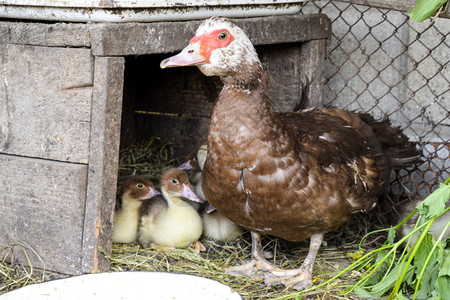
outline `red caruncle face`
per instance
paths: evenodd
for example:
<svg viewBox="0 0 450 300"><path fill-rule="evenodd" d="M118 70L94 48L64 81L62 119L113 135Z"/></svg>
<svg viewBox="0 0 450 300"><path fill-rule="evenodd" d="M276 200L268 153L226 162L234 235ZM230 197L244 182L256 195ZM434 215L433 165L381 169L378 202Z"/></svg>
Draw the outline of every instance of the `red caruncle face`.
<svg viewBox="0 0 450 300"><path fill-rule="evenodd" d="M226 47L233 41L234 41L234 37L228 30L224 29L219 29L213 31L209 33L198 36L194 36L191 40L189 44L200 43L199 52L200 55L208 58L207 62L209 62L209 59L213 50Z"/></svg>

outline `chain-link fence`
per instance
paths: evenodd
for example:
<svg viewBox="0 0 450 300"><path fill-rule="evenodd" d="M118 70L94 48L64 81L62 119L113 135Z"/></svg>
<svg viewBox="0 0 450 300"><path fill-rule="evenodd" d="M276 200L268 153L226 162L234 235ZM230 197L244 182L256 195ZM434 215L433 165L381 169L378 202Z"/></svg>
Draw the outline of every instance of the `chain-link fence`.
<svg viewBox="0 0 450 300"><path fill-rule="evenodd" d="M305 2L301 13L325 13L331 20L333 25L329 56L326 60L324 98L325 104L370 113L378 118L389 117L393 124L402 127L410 139L419 143L423 149L424 163L408 170L401 170L393 174L392 193L398 195L402 193L427 195L438 187L438 183L448 178L450 171L449 147L450 139L450 19L439 18L419 23L411 20L406 12L371 7L330 0Z"/></svg>

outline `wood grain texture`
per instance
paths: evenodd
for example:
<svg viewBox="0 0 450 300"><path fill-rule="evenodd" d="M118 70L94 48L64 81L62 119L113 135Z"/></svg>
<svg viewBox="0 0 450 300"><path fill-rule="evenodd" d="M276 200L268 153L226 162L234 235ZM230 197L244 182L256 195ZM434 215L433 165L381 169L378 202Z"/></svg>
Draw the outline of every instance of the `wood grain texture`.
<svg viewBox="0 0 450 300"><path fill-rule="evenodd" d="M71 47L90 47L90 40L89 27L84 24L74 23L62 23L48 24L40 22L0 22L0 28L7 27L9 32L8 43L14 44L31 45L62 47L68 46Z"/></svg>
<svg viewBox="0 0 450 300"><path fill-rule="evenodd" d="M2 117L0 132L0 153L4 153L32 157L79 163L88 163L91 100L92 96L92 60L89 49L57 48L7 44L4 59L3 79L0 85L0 110Z"/></svg>
<svg viewBox="0 0 450 300"><path fill-rule="evenodd" d="M87 165L74 164L0 154L0 208L3 217L0 223L0 244L4 245L17 242L24 242L34 249L44 262L46 269L67 274L81 274L81 249L83 233L83 225L85 206L87 169ZM42 267L39 258L30 251L28 252L32 265L36 267ZM20 263L28 264L26 258L20 250L14 253Z"/></svg>
<svg viewBox="0 0 450 300"><path fill-rule="evenodd" d="M328 40L322 39L324 40L315 40L302 43L301 50L301 55L299 59L302 68L301 73L302 74L299 80L303 85L305 95L303 95L304 103L301 104L301 108L310 107L323 107L323 92L324 80L323 69L328 49Z"/></svg>
<svg viewBox="0 0 450 300"><path fill-rule="evenodd" d="M121 57L108 58L101 57L95 59L94 83L89 161L86 210L84 221L84 227L82 257L82 270L86 273L100 272L109 270L109 261L99 251L99 247L110 253L112 242L112 220L116 197L121 117L124 67L125 60Z"/></svg>
<svg viewBox="0 0 450 300"><path fill-rule="evenodd" d="M145 23L101 24L91 27L92 47L93 54L99 56L136 55L167 53L178 51L184 48L192 37L201 21L190 21L186 22L167 22ZM235 23L246 32L254 45L302 42L307 40L328 38L331 33L331 21L323 14L315 14L313 15L294 15L278 17L265 17L241 19L234 19Z"/></svg>

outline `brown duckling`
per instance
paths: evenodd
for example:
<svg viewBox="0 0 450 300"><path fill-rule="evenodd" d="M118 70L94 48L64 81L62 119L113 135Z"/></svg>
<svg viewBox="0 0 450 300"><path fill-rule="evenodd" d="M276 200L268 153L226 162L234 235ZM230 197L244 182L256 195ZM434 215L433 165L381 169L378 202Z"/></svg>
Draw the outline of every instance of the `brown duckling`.
<svg viewBox="0 0 450 300"><path fill-rule="evenodd" d="M137 241L138 237L139 213L139 209L143 202L147 201L147 200L160 194L154 187L151 181L144 177L140 176L133 176L128 178L123 182L120 193L121 201L121 205L116 208L113 223L113 242L118 243L131 243Z"/></svg>
<svg viewBox="0 0 450 300"><path fill-rule="evenodd" d="M153 246L171 249L185 247L190 245L194 246L197 252L205 250L204 246L198 241L202 233L202 220L196 210L182 198L186 198L192 201L203 202L195 193L189 182L187 174L182 170L177 168L173 168L166 171L161 178L161 190L163 197L158 197L142 206L140 211L141 215L141 220L139 232L139 241L143 247Z"/></svg>

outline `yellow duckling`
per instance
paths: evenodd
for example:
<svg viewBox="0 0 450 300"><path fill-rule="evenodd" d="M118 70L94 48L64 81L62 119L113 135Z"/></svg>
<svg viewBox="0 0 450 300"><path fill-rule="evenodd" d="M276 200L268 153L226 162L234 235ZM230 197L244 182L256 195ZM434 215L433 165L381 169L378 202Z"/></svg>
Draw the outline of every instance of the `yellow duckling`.
<svg viewBox="0 0 450 300"><path fill-rule="evenodd" d="M194 246L197 252L206 250L205 248L198 240L202 233L202 220L196 210L181 197L198 202L204 202L194 192L191 187L187 175L183 170L177 168L173 168L166 171L161 178L161 190L163 197L156 197L141 207L141 221L139 231L139 241L143 247L154 246L171 249L185 247L190 245Z"/></svg>
<svg viewBox="0 0 450 300"><path fill-rule="evenodd" d="M121 201L121 206L116 208L113 221L113 233L112 240L116 243L131 243L137 241L138 237L139 214L139 210L143 202L160 194L154 187L151 181L144 177L140 176L133 176L126 179L122 185L120 193Z"/></svg>

